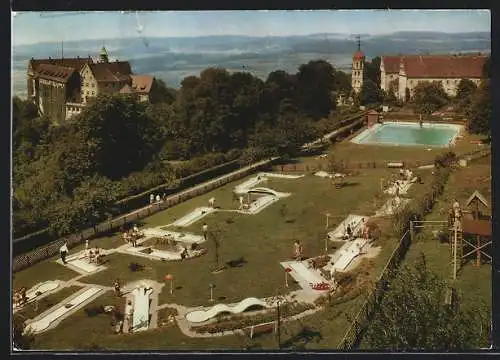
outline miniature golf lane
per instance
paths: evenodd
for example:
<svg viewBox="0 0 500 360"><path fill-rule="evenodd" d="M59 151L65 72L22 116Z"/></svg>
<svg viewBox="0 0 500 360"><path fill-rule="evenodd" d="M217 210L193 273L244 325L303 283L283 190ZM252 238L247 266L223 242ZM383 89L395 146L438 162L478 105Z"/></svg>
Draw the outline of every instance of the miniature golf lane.
<svg viewBox="0 0 500 360"><path fill-rule="evenodd" d="M39 333L45 331L51 324L65 315L69 312L81 306L84 302L97 295L103 289L92 287L90 287L72 299L73 295L67 298L62 302L51 309L40 319L29 324L28 325L25 330L26 331L30 330L35 333Z"/></svg>
<svg viewBox="0 0 500 360"><path fill-rule="evenodd" d="M186 318L189 322L196 323L203 322L208 320L216 316L221 313L225 312L229 312L235 314L242 313L250 307L255 306L269 307L264 301L253 297L245 299L233 306L231 306L224 304L218 304L206 310L198 310L190 312L186 314Z"/></svg>

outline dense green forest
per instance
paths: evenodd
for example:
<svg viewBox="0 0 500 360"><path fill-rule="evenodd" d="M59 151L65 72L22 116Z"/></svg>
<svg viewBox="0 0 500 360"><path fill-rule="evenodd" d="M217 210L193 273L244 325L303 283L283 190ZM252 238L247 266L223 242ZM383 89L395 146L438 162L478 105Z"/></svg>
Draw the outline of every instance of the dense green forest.
<svg viewBox="0 0 500 360"><path fill-rule="evenodd" d="M83 112L64 124L55 127L47 117L39 117L35 105L17 97L13 99L13 225L15 238L40 229L48 227L54 235L65 235L87 227L107 218L110 206L118 200L164 183L174 182L181 177L237 158L244 165L272 155L293 155L303 143L319 136L332 127L339 114L336 108L336 97L339 93L350 94L350 76L334 69L329 62L318 60L300 66L296 74L291 74L280 70L270 73L265 81L247 72L231 72L218 68L207 68L197 76L186 77L178 90L168 88L163 81L155 79L149 104L140 102L132 95L105 95L97 97Z"/></svg>

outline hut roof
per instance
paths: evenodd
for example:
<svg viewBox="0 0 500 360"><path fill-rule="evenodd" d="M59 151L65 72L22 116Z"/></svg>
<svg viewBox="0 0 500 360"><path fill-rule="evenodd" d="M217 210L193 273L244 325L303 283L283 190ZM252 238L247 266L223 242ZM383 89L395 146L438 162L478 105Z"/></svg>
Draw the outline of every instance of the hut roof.
<svg viewBox="0 0 500 360"><path fill-rule="evenodd" d="M476 190L469 198L466 203L467 208L468 207L474 199L478 199L485 207L488 207L488 203L484 196Z"/></svg>
<svg viewBox="0 0 500 360"><path fill-rule="evenodd" d="M492 228L491 221L485 220L474 220L462 219L462 229L463 233L478 235L486 237L490 237L492 233Z"/></svg>

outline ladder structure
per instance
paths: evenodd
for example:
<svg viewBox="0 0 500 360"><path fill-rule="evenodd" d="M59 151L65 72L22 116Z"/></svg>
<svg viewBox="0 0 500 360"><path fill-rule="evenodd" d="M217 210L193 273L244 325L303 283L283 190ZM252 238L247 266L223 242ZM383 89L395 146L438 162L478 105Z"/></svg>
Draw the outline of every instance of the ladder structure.
<svg viewBox="0 0 500 360"><path fill-rule="evenodd" d="M455 220L452 227L449 230L449 234L450 254L452 266L452 279L456 281L457 273L460 269L462 265L463 253L463 235L462 228L460 220Z"/></svg>

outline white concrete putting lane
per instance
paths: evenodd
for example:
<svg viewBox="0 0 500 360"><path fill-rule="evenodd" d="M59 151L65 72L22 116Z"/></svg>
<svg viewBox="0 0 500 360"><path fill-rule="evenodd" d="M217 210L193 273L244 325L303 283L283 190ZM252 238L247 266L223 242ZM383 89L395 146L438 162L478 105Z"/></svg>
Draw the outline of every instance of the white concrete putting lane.
<svg viewBox="0 0 500 360"><path fill-rule="evenodd" d="M102 290L101 288L89 287L75 297L72 295L58 305L53 308L49 309L46 313L42 314L41 318L28 324L25 331L31 331L36 334L46 330L55 322L71 311L79 308L87 301L99 294Z"/></svg>

